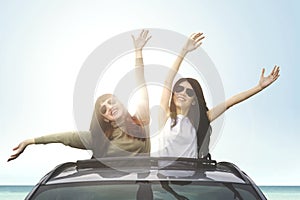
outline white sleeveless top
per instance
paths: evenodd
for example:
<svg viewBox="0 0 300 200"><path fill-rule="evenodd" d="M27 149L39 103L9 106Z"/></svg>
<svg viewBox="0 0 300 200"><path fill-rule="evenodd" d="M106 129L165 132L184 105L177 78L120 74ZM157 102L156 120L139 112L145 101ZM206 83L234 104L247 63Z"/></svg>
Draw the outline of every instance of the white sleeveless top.
<svg viewBox="0 0 300 200"><path fill-rule="evenodd" d="M151 156L168 157L181 157L196 158L198 157L197 148L197 140L196 131L189 119L185 116L181 115L177 115L177 124L171 128L171 123L172 125L173 120L169 117L159 135L159 139L157 140L158 144L156 145L158 149L155 150L155 155Z"/></svg>

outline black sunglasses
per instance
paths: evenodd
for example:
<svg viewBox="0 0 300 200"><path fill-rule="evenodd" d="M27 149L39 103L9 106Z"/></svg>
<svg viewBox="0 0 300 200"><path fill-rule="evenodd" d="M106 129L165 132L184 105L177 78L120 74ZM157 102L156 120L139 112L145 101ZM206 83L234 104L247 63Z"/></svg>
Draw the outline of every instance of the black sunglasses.
<svg viewBox="0 0 300 200"><path fill-rule="evenodd" d="M185 90L186 93L189 97L193 97L195 94L194 90L189 88L186 88L180 85L179 85L175 87L174 90L177 94L178 93L181 92Z"/></svg>
<svg viewBox="0 0 300 200"><path fill-rule="evenodd" d="M102 105L100 109L101 114L105 115L104 114L107 112L107 106L106 105ZM113 105L117 103L117 100L113 98L112 98L108 100L107 103L108 104Z"/></svg>

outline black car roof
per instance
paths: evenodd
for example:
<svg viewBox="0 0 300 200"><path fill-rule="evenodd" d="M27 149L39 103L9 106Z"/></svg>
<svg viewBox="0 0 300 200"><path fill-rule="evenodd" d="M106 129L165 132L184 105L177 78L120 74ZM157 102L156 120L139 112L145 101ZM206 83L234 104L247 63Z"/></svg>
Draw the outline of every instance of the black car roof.
<svg viewBox="0 0 300 200"><path fill-rule="evenodd" d="M58 166L43 178L40 183L47 185L65 183L71 183L93 181L135 181L139 180L156 181L170 180L179 181L195 181L218 182L224 182L246 184L252 183L251 179L248 176L232 163L224 162L217 162L213 160L185 158L177 158L167 157L163 158L151 157L113 157L111 158L91 159L65 163Z"/></svg>

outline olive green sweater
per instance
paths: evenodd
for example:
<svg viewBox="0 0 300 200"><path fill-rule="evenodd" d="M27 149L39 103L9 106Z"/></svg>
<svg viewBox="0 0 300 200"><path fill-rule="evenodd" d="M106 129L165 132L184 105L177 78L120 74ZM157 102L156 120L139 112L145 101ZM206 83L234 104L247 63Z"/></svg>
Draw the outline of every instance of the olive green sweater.
<svg viewBox="0 0 300 200"><path fill-rule="evenodd" d="M145 155L149 155L150 149L150 141L148 137L145 141L130 137L125 134L120 128L116 128L113 132L111 137L110 142L106 155L107 157L116 156L128 156ZM41 136L43 137L34 138L36 144L60 143L75 148L93 150L92 139L92 134L88 131L81 131L77 132L66 132Z"/></svg>

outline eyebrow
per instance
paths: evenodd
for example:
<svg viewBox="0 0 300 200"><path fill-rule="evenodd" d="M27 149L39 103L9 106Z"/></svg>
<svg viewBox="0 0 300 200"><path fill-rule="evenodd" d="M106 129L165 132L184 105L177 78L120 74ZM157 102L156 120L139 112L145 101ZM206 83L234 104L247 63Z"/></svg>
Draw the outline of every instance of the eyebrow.
<svg viewBox="0 0 300 200"><path fill-rule="evenodd" d="M188 89L194 89L191 87L186 87L183 85L180 84L178 85Z"/></svg>

